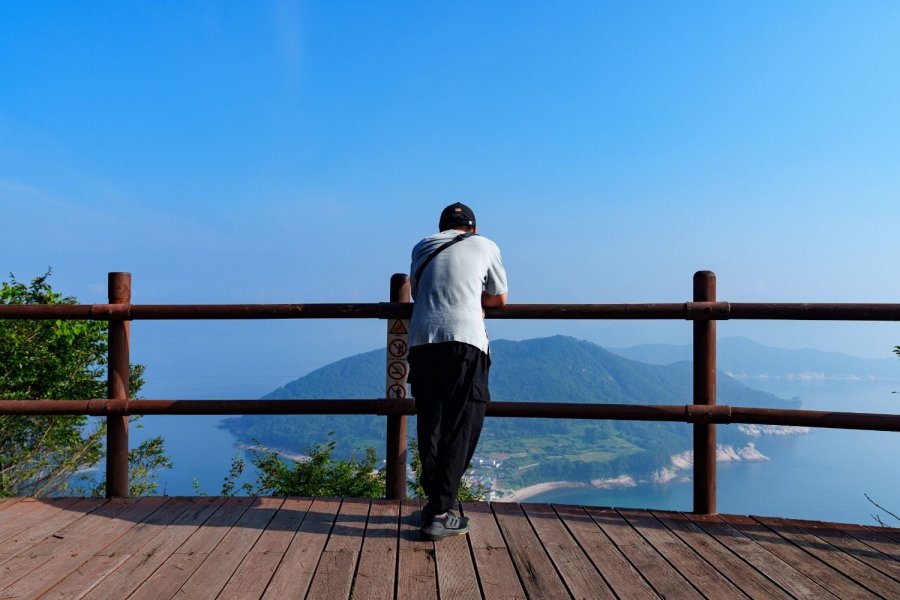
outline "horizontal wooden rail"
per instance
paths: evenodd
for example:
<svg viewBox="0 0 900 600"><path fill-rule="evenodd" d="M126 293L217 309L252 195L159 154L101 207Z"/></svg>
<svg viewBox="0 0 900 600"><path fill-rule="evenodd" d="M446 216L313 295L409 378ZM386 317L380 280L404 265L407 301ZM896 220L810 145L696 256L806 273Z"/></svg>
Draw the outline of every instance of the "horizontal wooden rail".
<svg viewBox="0 0 900 600"><path fill-rule="evenodd" d="M64 414L84 414L92 416L119 415L229 415L256 414L329 414L334 415L375 414L413 414L413 400L407 400L399 407L395 404L403 400L366 399L358 400L329 399L324 400L140 400L91 399L87 400L0 400L0 414L37 415Z"/></svg>
<svg viewBox="0 0 900 600"><path fill-rule="evenodd" d="M756 408L721 405L648 405L494 401L487 406L487 415L493 417L631 420L721 424L754 424L884 431L900 431L900 415L806 410ZM208 415L273 414L386 415L415 415L414 399L336 399L270 400L126 400L93 399L86 400L0 400L0 414L19 415L80 414L95 416L124 415Z"/></svg>
<svg viewBox="0 0 900 600"><path fill-rule="evenodd" d="M109 428L107 460L108 496L127 496L127 415L138 414L220 415L229 414L280 414L387 415L388 498L405 497L406 451L406 416L415 414L414 400L407 398L406 379L399 383L390 377L392 372L408 372L405 355L406 339L399 339L400 355L388 345L386 394L397 398L356 400L127 400L129 322L135 320L335 319L387 319L388 340L406 330L401 321L411 317L413 306L408 300L408 275L392 275L390 302L358 303L267 304L132 304L130 273L109 273L109 304L0 305L0 319L41 320L95 320L109 322L109 399L0 401L0 415L84 414L107 417ZM692 301L676 303L586 304L515 304L484 310L488 319L612 320L671 319L692 321L694 330L693 383L692 405L638 405L508 402L492 402L487 408L488 417L599 419L681 422L694 424L694 512L707 515L716 513L716 424L737 423L889 431L900 431L900 415L736 407L716 405L716 320L900 321L900 304L870 303L733 303L717 300L715 274L707 270L694 273Z"/></svg>
<svg viewBox="0 0 900 600"><path fill-rule="evenodd" d="M669 319L700 321L708 320L823 320L862 321L900 321L900 304L852 303L763 303L686 302L682 303L608 304L511 304L504 307L486 309L486 316L493 319L614 320L646 320ZM409 319L413 304L382 302L376 303L251 304L156 305L132 304L110 304L0 305L0 319L55 320L216 320L257 319L342 319L346 318Z"/></svg>
<svg viewBox="0 0 900 600"><path fill-rule="evenodd" d="M409 318L412 306L408 304L382 302L378 303L266 304L220 304L186 305L99 304L89 305L67 304L41 305L0 305L0 319L65 320L188 320L283 319L360 318Z"/></svg>
<svg viewBox="0 0 900 600"><path fill-rule="evenodd" d="M728 303L727 319L764 320L830 320L853 321L900 321L900 304L869 303ZM712 316L710 318L716 319L722 317Z"/></svg>

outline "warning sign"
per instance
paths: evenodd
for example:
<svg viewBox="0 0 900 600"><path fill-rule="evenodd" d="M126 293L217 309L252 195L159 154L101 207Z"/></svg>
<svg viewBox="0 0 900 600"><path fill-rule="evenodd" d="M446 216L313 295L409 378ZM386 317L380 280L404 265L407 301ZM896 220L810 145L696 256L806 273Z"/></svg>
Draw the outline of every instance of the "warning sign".
<svg viewBox="0 0 900 600"><path fill-rule="evenodd" d="M393 319L388 321L387 330L386 395L390 399L404 399L408 397L407 382L409 368L407 360L408 352L408 320Z"/></svg>
<svg viewBox="0 0 900 600"><path fill-rule="evenodd" d="M406 335L408 332L408 322L405 320L389 320L388 325L388 333L395 335Z"/></svg>

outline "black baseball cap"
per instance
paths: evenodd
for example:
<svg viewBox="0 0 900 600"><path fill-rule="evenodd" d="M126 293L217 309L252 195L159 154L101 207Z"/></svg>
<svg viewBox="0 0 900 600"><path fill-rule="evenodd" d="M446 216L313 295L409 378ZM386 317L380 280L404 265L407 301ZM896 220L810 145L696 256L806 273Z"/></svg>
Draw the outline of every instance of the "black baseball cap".
<svg viewBox="0 0 900 600"><path fill-rule="evenodd" d="M476 227L475 215L471 208L461 203L457 202L446 207L441 214L439 224L439 230L442 231L464 226Z"/></svg>

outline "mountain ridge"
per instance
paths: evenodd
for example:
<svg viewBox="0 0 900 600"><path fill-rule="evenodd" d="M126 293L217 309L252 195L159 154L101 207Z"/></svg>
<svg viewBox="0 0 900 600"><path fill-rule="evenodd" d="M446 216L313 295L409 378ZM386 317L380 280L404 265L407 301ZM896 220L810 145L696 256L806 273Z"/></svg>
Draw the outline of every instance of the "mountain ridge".
<svg viewBox="0 0 900 600"><path fill-rule="evenodd" d="M757 378L868 379L900 380L900 363L894 358L864 358L838 352L817 350L809 348L789 349L765 345L745 337L729 337L719 339L717 343L717 365L720 370L741 380ZM660 365L692 360L692 346L688 344L681 345L669 344L643 344L629 347L607 348L610 352L641 362Z"/></svg>
<svg viewBox="0 0 900 600"><path fill-rule="evenodd" d="M516 454L522 457L504 462L506 471L497 475L508 485L527 485L536 481L559 480L582 481L628 473L648 474L667 465L671 457L690 448L692 428L687 424L633 421L487 418L478 454ZM492 342L491 388L493 401L649 404L690 404L692 400L692 368L686 361L663 366L642 363L615 354L595 344L563 335L520 341L499 340ZM347 454L346 442L351 439L359 448L371 446L383 452L385 427L382 416L280 416L243 416L225 420L223 425L240 439L298 452L324 440L331 432ZM385 352L382 348L342 359L311 372L271 392L265 398L375 398L383 395ZM718 386L720 404L782 408L800 406L799 398L784 399L748 387L720 372ZM735 427L725 426L719 428L721 443L743 445L751 439ZM414 416L408 430L414 433Z"/></svg>

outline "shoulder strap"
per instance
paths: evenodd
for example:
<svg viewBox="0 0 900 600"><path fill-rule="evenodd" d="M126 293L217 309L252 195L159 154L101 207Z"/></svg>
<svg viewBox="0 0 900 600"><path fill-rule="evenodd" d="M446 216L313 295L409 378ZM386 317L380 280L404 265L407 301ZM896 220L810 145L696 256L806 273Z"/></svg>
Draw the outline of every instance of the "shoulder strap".
<svg viewBox="0 0 900 600"><path fill-rule="evenodd" d="M458 234L456 237L440 246L424 259L416 271L413 278L417 283L425 269L437 255L449 247L470 237L475 234L469 232Z"/></svg>

